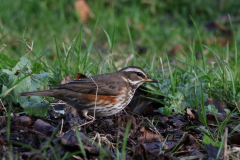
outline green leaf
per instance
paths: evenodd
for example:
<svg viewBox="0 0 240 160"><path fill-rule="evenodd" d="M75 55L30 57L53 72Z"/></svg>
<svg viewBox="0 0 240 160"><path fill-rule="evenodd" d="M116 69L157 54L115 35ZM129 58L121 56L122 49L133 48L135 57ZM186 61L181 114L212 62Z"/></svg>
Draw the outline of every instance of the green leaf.
<svg viewBox="0 0 240 160"><path fill-rule="evenodd" d="M14 89L12 94L14 98L13 100L15 103L19 102L19 98L18 94L23 92L34 91L38 89L40 89L47 85L48 83L48 78L50 74L50 73L45 72L41 74L34 74L30 77L31 76L26 77L24 80L20 81L18 86Z"/></svg>
<svg viewBox="0 0 240 160"><path fill-rule="evenodd" d="M31 78L31 90L33 90L33 91L37 89L39 89L47 85L48 83L48 78L51 74L52 73L45 72L44 73L38 74L33 75Z"/></svg>
<svg viewBox="0 0 240 160"><path fill-rule="evenodd" d="M216 147L220 147L221 143L222 142L216 142L214 141L205 134L204 133L203 139L203 143L206 144L211 144Z"/></svg>
<svg viewBox="0 0 240 160"><path fill-rule="evenodd" d="M13 60L6 55L2 54L0 54L0 60L1 58L0 65L0 69L4 69L13 68L18 62L19 61Z"/></svg>
<svg viewBox="0 0 240 160"><path fill-rule="evenodd" d="M158 109L158 112L164 115L168 115L171 114L173 109L171 108L173 107L164 106L166 107L162 107Z"/></svg>
<svg viewBox="0 0 240 160"><path fill-rule="evenodd" d="M13 75L14 74L18 71L25 71L27 73L31 73L32 64L31 63L27 58L23 57L21 57L20 60L12 70Z"/></svg>
<svg viewBox="0 0 240 160"><path fill-rule="evenodd" d="M2 69L3 74L2 72L0 75L0 80L1 92L0 97L4 97L7 95L11 95L7 97L10 98L14 103L18 103L19 102L24 109L28 114L32 114L36 116L46 116L48 107L48 103L40 103L44 100L40 97L33 97L29 98L23 97L19 97L19 93L23 92L34 91L38 89L40 89L48 84L48 79L51 74L52 73L47 73L47 72L40 73L42 67L42 65L38 63L33 63L34 65L26 58L25 57L21 57L19 62L11 69ZM33 74L35 73L39 73L41 74Z"/></svg>
<svg viewBox="0 0 240 160"><path fill-rule="evenodd" d="M49 103L39 103L25 102L22 106L27 114L38 116L43 117L45 117L47 114Z"/></svg>
<svg viewBox="0 0 240 160"><path fill-rule="evenodd" d="M208 105L207 108L211 111L209 112L214 112L212 113L217 114L218 113L218 109L215 109L217 108L213 105Z"/></svg>
<svg viewBox="0 0 240 160"><path fill-rule="evenodd" d="M5 73L0 73L0 85L4 85L8 84L8 75Z"/></svg>
<svg viewBox="0 0 240 160"><path fill-rule="evenodd" d="M36 74L40 74L40 72L42 69L43 68L41 64L36 62L33 64L33 66L32 71Z"/></svg>
<svg viewBox="0 0 240 160"><path fill-rule="evenodd" d="M40 103L42 102L42 98L37 96L33 96L29 98L25 97L20 97L20 103L21 105L24 109L27 114L38 116L45 117L47 114L48 109L49 105L49 103Z"/></svg>
<svg viewBox="0 0 240 160"><path fill-rule="evenodd" d="M169 107L165 106L164 109L164 115L170 115L171 114L173 110L172 107Z"/></svg>

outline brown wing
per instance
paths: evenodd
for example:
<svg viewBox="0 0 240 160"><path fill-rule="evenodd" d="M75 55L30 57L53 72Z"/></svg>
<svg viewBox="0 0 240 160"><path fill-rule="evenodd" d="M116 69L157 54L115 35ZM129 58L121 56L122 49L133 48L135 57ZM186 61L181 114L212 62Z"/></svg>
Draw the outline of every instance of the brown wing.
<svg viewBox="0 0 240 160"><path fill-rule="evenodd" d="M72 81L66 84L61 85L57 85L51 86L50 87L61 89L65 89L80 93L93 94L95 94L98 86L98 95L115 95L119 92L119 88L123 87L121 86L126 86L126 82L124 81L123 81L122 77L112 73L110 74L104 74L104 76L100 75L93 77L92 76L93 80L94 78L95 84L92 79L90 78L81 79Z"/></svg>

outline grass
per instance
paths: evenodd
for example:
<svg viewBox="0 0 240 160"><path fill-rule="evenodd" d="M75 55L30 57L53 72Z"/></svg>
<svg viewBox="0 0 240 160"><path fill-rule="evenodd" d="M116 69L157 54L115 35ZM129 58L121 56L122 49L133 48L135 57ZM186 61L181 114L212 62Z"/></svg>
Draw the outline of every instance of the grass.
<svg viewBox="0 0 240 160"><path fill-rule="evenodd" d="M188 106L193 109L199 105L202 111L198 110L201 123L207 128L204 132L215 141L223 141L218 137L223 134L226 126L234 123L229 120L230 115L239 113L240 109L237 103L240 97L239 80L239 72L240 68L238 52L240 37L238 32L239 28L238 21L239 17L229 18L231 22L223 27L233 30L233 41L229 40L226 45L219 45L219 38L227 39L227 37L218 30L216 34L203 26L207 23L225 14L238 15L240 2L229 0L223 6L223 1L216 1L199 0L193 3L189 0L181 0L177 2L173 0L157 1L139 1L135 0L109 1L87 1L95 16L85 24L81 23L74 10L74 1L38 1L28 0L20 1L4 0L0 6L1 13L0 18L0 37L1 41L0 54L4 54L17 61L24 56L36 64L42 64L35 72L47 72L51 73L49 80L51 84L59 84L63 76L70 74L74 75L78 72L94 75L115 71L125 66L135 65L144 68L149 75L159 80L161 84L155 85L147 85L151 92L160 95L166 95L163 104L167 105L160 112L165 114L178 113L184 113L184 109ZM206 117L207 109L203 102L208 98L217 98L222 100L233 110L222 123L218 122L218 131L211 133L208 127ZM14 79L12 85L5 85L3 71L0 72L0 90L7 86L0 96L4 96L14 89L16 84L32 76L26 74L23 66L19 72L25 75L20 79ZM126 144L126 137L125 135L122 153L118 153L116 157L124 156ZM33 49L29 54L25 47L33 41ZM170 52L177 44L181 48L175 53ZM12 102L13 95L8 95L5 100ZM137 49L144 46L147 50L142 53ZM8 141L10 132L10 119L8 119ZM133 53L133 58L126 62L125 60ZM124 61L120 66L115 65L122 60ZM197 52L201 54L200 58L196 58ZM81 147L82 154L86 157Z"/></svg>
<svg viewBox="0 0 240 160"><path fill-rule="evenodd" d="M26 38L29 42L34 41L34 51L38 57L44 53L51 66L57 66L57 59L54 39L56 38L57 43L62 51L64 48L61 43L69 45L82 29L82 40L83 44L87 44L94 34L94 46L100 46L110 52L112 51L120 53L116 58L121 57L121 51L125 54L131 49L135 49L137 45L143 45L147 47L147 55L155 54L163 56L164 60L166 59L166 53L170 51L174 45L178 44L183 45L183 48L187 48L183 41L192 42L195 37L196 31L191 22L190 14L199 27L199 33L204 41L209 37L214 37L213 33L208 31L202 27L203 24L224 14L237 12L232 7L231 1L223 8L229 12L224 12L220 10L217 3L204 1L193 3L189 3L189 6L185 6L184 3L175 4L171 1L159 2L155 1L155 4L147 4L143 2L133 1L106 2L102 1L98 2L92 1L88 1L95 17L86 24L82 24L77 17L73 7L73 3L61 1L47 1L39 2L33 1L13 2L4 0L0 8L2 12L1 17L2 22L1 27L7 35L3 41L6 45L15 40ZM11 54L16 60L25 54L25 47L18 43L8 46L7 54ZM206 8L199 14L191 10L191 7L200 7L199 10L204 9L199 6L205 6L206 2L210 6ZM130 42L133 46L129 45L129 35L125 24L128 24L132 39L132 43ZM213 13L209 12L211 7L217 8ZM97 25L94 30L95 23L98 19L101 25ZM18 11L18 14L14 12L9 13L8 10ZM201 45L197 44L196 48L200 49ZM93 60L96 61L96 56L92 56ZM30 53L27 58L33 57ZM109 46L109 42L113 42L112 45ZM149 57L144 56L146 58L150 61ZM235 24L234 28L238 27ZM231 45L230 50L233 49ZM14 19L11 21L7 20ZM107 31L108 37L106 35Z"/></svg>

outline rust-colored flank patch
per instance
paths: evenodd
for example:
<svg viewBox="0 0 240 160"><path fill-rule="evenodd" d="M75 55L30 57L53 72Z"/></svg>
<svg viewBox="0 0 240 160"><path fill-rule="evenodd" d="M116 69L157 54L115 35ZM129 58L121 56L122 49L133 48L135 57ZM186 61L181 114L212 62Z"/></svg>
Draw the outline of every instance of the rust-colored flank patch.
<svg viewBox="0 0 240 160"><path fill-rule="evenodd" d="M117 96L112 97L114 96L99 95L97 95L97 96L97 101L103 101L103 105L104 103L104 102L108 101L110 105L110 103L116 104L120 102L119 101L117 97ZM94 94L85 94L84 93L83 98L86 102L86 103L90 102L89 103L96 101L95 100L96 95Z"/></svg>
<svg viewBox="0 0 240 160"><path fill-rule="evenodd" d="M126 87L121 87L123 88L119 88L119 93L115 96L99 95L97 95L97 100L98 102L102 101L102 103L103 101L102 106L108 105L112 103L113 104L118 104L119 102L118 96L121 94L126 94L124 93L128 90L127 89ZM83 101L84 99L86 103L96 102L95 101L95 99L96 95L94 94L83 94L82 97Z"/></svg>

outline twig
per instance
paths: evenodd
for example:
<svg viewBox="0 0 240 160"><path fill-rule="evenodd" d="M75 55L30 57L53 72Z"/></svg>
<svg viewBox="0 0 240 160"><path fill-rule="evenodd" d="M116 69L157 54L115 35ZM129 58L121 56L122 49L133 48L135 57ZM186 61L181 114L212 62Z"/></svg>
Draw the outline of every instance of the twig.
<svg viewBox="0 0 240 160"><path fill-rule="evenodd" d="M62 118L61 130L60 129L60 134L62 137L62 132L64 120Z"/></svg>
<svg viewBox="0 0 240 160"><path fill-rule="evenodd" d="M160 135L162 138L162 136L158 130L157 129L147 117L143 118L145 119L150 123L154 130L156 134ZM158 136L159 142L161 142L162 141Z"/></svg>
<svg viewBox="0 0 240 160"><path fill-rule="evenodd" d="M13 113L15 118L17 118L17 116L14 110L12 109L14 108L11 108L12 112Z"/></svg>
<svg viewBox="0 0 240 160"><path fill-rule="evenodd" d="M7 47L7 46L12 44L16 42L20 42L24 43L29 51L29 52L26 53L25 56L31 52L32 52L33 48L34 41L33 40L31 46L29 45L25 39L23 41L21 40L16 40L9 43L8 45L4 44L2 45L4 45L0 50L0 52Z"/></svg>
<svg viewBox="0 0 240 160"><path fill-rule="evenodd" d="M2 101L2 99L0 99L2 105L6 113L7 113L7 111Z"/></svg>
<svg viewBox="0 0 240 160"><path fill-rule="evenodd" d="M94 119L93 119L90 121L78 126L79 127L80 127L93 122L95 119L93 116Z"/></svg>
<svg viewBox="0 0 240 160"><path fill-rule="evenodd" d="M229 156L227 154L227 143L228 131L228 127L225 128L224 139L224 147L223 156L223 160L229 160Z"/></svg>
<svg viewBox="0 0 240 160"><path fill-rule="evenodd" d="M25 56L29 54L29 53L33 51L33 46L34 42L32 41L31 47L26 41L25 43L26 45L29 50L25 55Z"/></svg>
<svg viewBox="0 0 240 160"><path fill-rule="evenodd" d="M230 150L232 151L228 151L227 154L231 154L236 152L240 152L240 148L238 147L234 147Z"/></svg>
<svg viewBox="0 0 240 160"><path fill-rule="evenodd" d="M128 138L133 132L136 132L136 129L144 122L144 118L137 126L134 130L130 130L132 131L128 134Z"/></svg>
<svg viewBox="0 0 240 160"><path fill-rule="evenodd" d="M9 91L10 93L14 88L18 86L18 84L14 86L9 90L7 92L7 93L6 93L1 97L4 98L7 94L8 96Z"/></svg>
<svg viewBox="0 0 240 160"><path fill-rule="evenodd" d="M0 50L0 52L5 48L8 46L6 44L2 44L4 45Z"/></svg>
<svg viewBox="0 0 240 160"><path fill-rule="evenodd" d="M58 103L49 103L53 106L60 104L67 104L65 103L61 103L61 101Z"/></svg>
<svg viewBox="0 0 240 160"><path fill-rule="evenodd" d="M86 69L86 71L90 76L91 79L97 87L95 98L95 102L94 113L94 117L90 116L88 117L94 118L92 120L83 124L78 126L79 127L83 126L87 124L89 124L93 122L94 122L95 118L96 105L97 101L98 85L97 84L93 79L88 71Z"/></svg>
<svg viewBox="0 0 240 160"><path fill-rule="evenodd" d="M35 130L27 128L28 127L16 126L11 126L11 128L16 129L22 129L23 130L32 132L37 134L46 138L50 138L49 137Z"/></svg>
<svg viewBox="0 0 240 160"><path fill-rule="evenodd" d="M88 71L86 70L88 74L89 74L91 79L97 87L95 99L95 103L94 114L94 120L95 118L96 104L97 100L98 86L96 82L95 82Z"/></svg>

